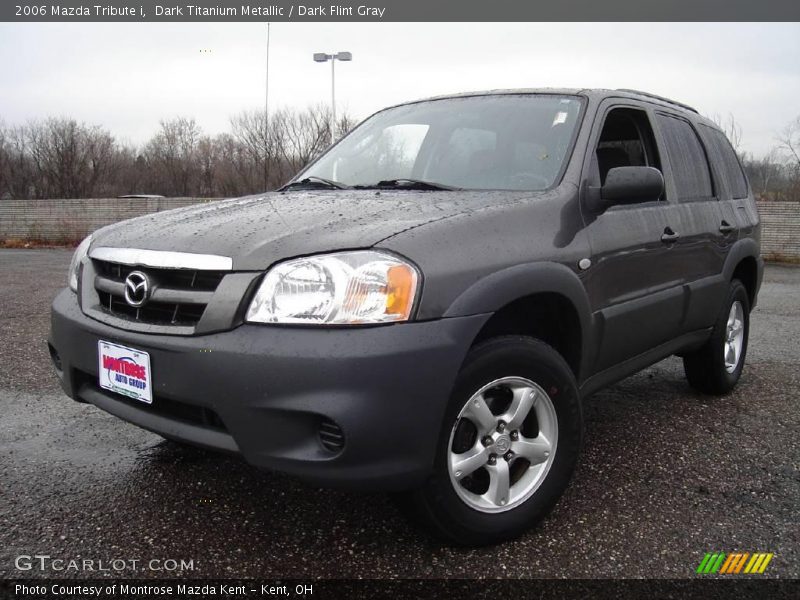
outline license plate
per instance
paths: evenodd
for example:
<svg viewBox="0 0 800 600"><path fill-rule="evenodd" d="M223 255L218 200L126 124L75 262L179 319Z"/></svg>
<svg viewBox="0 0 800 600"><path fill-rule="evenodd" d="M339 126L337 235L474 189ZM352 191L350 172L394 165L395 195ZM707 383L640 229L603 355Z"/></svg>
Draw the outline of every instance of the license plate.
<svg viewBox="0 0 800 600"><path fill-rule="evenodd" d="M98 341L99 371L99 383L100 387L146 403L151 404L153 399L152 394L152 380L149 353L104 341Z"/></svg>

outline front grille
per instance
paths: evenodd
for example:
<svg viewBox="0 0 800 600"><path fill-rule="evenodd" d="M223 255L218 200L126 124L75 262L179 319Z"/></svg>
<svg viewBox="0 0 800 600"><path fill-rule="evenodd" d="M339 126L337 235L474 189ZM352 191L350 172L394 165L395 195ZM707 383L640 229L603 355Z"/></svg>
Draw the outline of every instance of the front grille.
<svg viewBox="0 0 800 600"><path fill-rule="evenodd" d="M95 286L101 310L112 316L142 323L158 325L195 326L201 318L210 298L227 272L183 269L137 267L99 260L94 260L96 273ZM151 298L141 307L131 306L124 298L125 280L132 271L139 271L146 274L152 286Z"/></svg>
<svg viewBox="0 0 800 600"><path fill-rule="evenodd" d="M121 297L110 294L112 293L98 291L100 302L104 311L111 315L154 325L176 325L193 326L200 320L206 305L188 305L173 303L150 302L140 308L132 307Z"/></svg>

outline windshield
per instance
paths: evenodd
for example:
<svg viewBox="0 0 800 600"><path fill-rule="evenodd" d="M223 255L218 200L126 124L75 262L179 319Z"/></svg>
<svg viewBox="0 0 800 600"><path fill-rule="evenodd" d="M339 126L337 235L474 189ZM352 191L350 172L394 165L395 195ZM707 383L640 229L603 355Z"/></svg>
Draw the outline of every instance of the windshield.
<svg viewBox="0 0 800 600"><path fill-rule="evenodd" d="M519 94L466 97L420 102L385 110L369 118L295 179L318 178L348 186L378 186L379 182L420 181L448 188L472 189L543 190L555 184L567 157L580 112L581 102L577 97L548 95Z"/></svg>

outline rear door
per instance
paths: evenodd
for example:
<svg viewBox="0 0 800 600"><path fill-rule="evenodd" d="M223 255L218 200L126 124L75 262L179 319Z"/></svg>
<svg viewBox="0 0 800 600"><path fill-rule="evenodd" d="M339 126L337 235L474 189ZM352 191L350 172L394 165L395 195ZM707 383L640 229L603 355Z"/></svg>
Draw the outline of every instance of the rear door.
<svg viewBox="0 0 800 600"><path fill-rule="evenodd" d="M718 189L719 203L722 219L720 226L724 235L724 246L730 246L742 233L747 234L753 229L754 221L748 218L746 207L750 193L750 189L736 152L723 132L707 125L701 125L699 129L708 149L716 179L719 183Z"/></svg>
<svg viewBox="0 0 800 600"><path fill-rule="evenodd" d="M667 218L676 238L673 257L683 273L683 292L685 303L685 316L677 333L687 333L710 326L716 318L719 298L723 287L722 269L727 243L733 233L722 228L723 217L720 209L718 184L712 174L708 151L693 124L680 114L658 110L656 114L657 131L663 151L664 171L675 201L669 205Z"/></svg>

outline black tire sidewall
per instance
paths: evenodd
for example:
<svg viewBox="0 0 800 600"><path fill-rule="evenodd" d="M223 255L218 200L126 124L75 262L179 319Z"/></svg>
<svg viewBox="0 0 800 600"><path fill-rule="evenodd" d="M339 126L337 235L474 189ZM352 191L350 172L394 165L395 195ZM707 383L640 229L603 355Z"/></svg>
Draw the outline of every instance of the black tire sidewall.
<svg viewBox="0 0 800 600"><path fill-rule="evenodd" d="M732 389L738 382L745 364L749 335L749 318L750 306L749 299L745 286L739 281L734 279L731 283L726 301L723 310L719 316L713 331L709 346L710 358L705 368L709 369L710 380L715 380L715 388L725 391ZM743 308L744 334L741 352L736 369L732 372L728 372L725 365L724 352L724 346L727 334L727 322L731 308L736 301L740 302Z"/></svg>
<svg viewBox="0 0 800 600"><path fill-rule="evenodd" d="M583 429L581 405L575 379L569 367L560 355L548 345L535 339L518 336L503 336L478 345L470 353L456 381L445 415L438 445L433 474L421 492L422 508L444 536L458 543L474 545L495 542L517 536L548 513L562 494L569 482L580 451ZM558 438L554 460L547 475L534 494L519 506L499 513L485 513L469 507L457 494L451 482L447 465L451 430L460 412L470 397L487 383L508 376L525 377L541 386L550 396L556 411L558 423Z"/></svg>

